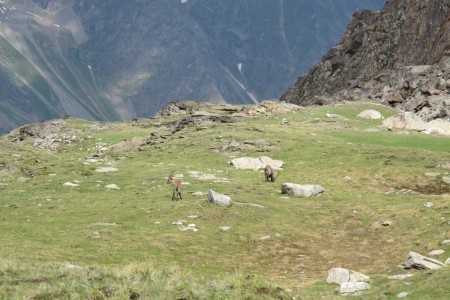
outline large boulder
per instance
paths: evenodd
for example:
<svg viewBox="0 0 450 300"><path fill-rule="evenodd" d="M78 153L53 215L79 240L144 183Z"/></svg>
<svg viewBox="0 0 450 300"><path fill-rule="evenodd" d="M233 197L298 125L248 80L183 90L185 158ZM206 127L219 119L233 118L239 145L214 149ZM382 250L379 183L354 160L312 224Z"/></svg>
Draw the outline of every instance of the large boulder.
<svg viewBox="0 0 450 300"><path fill-rule="evenodd" d="M209 190L208 196L208 200L209 202L219 206L228 207L232 204L232 201L230 197L226 195L220 194L212 190Z"/></svg>
<svg viewBox="0 0 450 300"><path fill-rule="evenodd" d="M412 130L421 131L425 130L426 126L426 122L415 114L411 112L402 112L398 114L388 118L383 122L383 126L391 130Z"/></svg>
<svg viewBox="0 0 450 300"><path fill-rule="evenodd" d="M323 187L319 185L303 185L291 183L283 183L281 186L281 190L282 194L286 194L299 197L308 197L320 195L325 191Z"/></svg>
<svg viewBox="0 0 450 300"><path fill-rule="evenodd" d="M227 163L234 166L239 169L249 169L256 170L264 168L266 165L270 165L273 169L278 170L282 169L284 164L284 162L279 160L274 160L266 156L262 156L257 158L246 157L236 158Z"/></svg>

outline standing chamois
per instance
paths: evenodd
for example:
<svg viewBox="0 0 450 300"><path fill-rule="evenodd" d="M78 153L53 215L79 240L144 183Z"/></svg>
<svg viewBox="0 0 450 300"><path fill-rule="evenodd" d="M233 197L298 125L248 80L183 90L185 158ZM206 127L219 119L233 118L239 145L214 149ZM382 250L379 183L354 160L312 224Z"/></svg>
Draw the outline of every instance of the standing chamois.
<svg viewBox="0 0 450 300"><path fill-rule="evenodd" d="M268 181L274 182L278 176L279 174L279 172L274 172L274 171L270 165L266 165L265 169L264 167L265 180Z"/></svg>
<svg viewBox="0 0 450 300"><path fill-rule="evenodd" d="M167 180L167 184L172 184L173 188L173 192L172 201L175 200L179 201L178 200L178 196L181 200L182 199L181 192L182 188L182 184L180 181L173 178L173 171L169 176Z"/></svg>

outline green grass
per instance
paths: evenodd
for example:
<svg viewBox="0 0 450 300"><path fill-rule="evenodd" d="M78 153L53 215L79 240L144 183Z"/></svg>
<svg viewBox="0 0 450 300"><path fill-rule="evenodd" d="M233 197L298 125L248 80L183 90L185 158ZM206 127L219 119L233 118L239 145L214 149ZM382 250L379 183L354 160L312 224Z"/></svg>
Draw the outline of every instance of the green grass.
<svg viewBox="0 0 450 300"><path fill-rule="evenodd" d="M336 285L325 283L328 268L340 266L362 272L372 277L372 288L366 296L370 299L390 299L403 290L411 292L410 299L445 299L450 290L444 285L449 271L415 271L411 286L389 280L385 276L406 272L398 268L410 250L423 254L440 247L448 252L438 259L448 258L449 246L439 246L440 241L450 238L448 207L450 203L448 184L441 184L441 177L424 176L428 172L447 172L436 165L449 159L450 139L441 137L415 134L403 135L380 128L377 133L364 130L380 126L380 121L365 120L355 117L363 108L376 108L386 116L395 112L380 106L350 104L345 106L306 108L294 113L254 118L231 124L211 124L208 129L198 131L190 127L157 145L147 145L121 152L107 152L99 164L85 163L98 149L97 143L114 144L137 137L145 139L157 129L157 120L141 120L141 127L126 123L105 123L107 130L90 130L92 123L76 119L67 119L74 134L82 138L80 142L64 145L56 154L39 150L24 142L15 144L5 135L0 150L0 172L8 167L17 170L0 178L0 227L0 254L4 266L0 269L2 289L6 297L46 299L80 297L124 299L131 289L145 298L163 299L166 292L169 298L208 299L295 298L300 299L335 298ZM265 183L263 173L256 171L238 170L226 163L232 158L218 150L233 139L239 142L263 139L280 147L270 152L249 151L235 156L267 156L285 161L285 167L275 183ZM322 197L301 199L280 195L281 182L322 185L326 191ZM261 204L264 208L235 204L228 208L213 207L202 197L190 194L201 190L205 195L209 189L232 196L233 201ZM183 201L171 201L172 190L164 181L171 171L184 174ZM230 179L228 183L216 183L191 177L187 171L196 171ZM200 232L181 231L171 223L181 219L196 225ZM94 170L111 162L120 172L101 174ZM84 268L74 274L63 267L67 262ZM326 119L325 112L342 114L346 119ZM375 227L375 221L393 221L390 227ZM418 190L417 194L396 194L401 189ZM106 190L105 185L116 183L121 190ZM79 187L65 187L62 183L79 181ZM97 294L104 286L111 292L109 296ZM425 210L423 204L430 201L435 205ZM103 280L87 280L101 273ZM290 125L280 125L281 118L286 118ZM221 226L233 227L228 231L220 231ZM34 278L47 278L40 282Z"/></svg>

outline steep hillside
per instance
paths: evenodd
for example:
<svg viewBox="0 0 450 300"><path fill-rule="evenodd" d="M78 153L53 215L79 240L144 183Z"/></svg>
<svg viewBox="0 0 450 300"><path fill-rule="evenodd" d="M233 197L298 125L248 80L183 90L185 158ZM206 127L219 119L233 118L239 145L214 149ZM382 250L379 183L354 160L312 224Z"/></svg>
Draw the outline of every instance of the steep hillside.
<svg viewBox="0 0 450 300"><path fill-rule="evenodd" d="M37 0L23 1L1 0L0 5L0 77L2 88L0 96L0 132L12 129L18 125L68 114L88 119L113 120L152 116L170 100L189 99L224 103L252 103L258 100L276 98L289 87L299 73L303 72L341 36L352 13L358 8L380 8L384 1L353 0L338 4L331 0L310 1L302 0L257 1L251 2L242 0L224 1L191 0L123 1L87 1Z"/></svg>
<svg viewBox="0 0 450 300"><path fill-rule="evenodd" d="M443 118L450 116L449 92L450 88L450 38L450 0L409 0L407 1L388 1L385 7L380 12L360 11L354 15L342 40L337 46L329 50L322 60L305 75L299 78L295 85L286 92L281 99L290 102L304 105L325 103L329 101L357 100L361 99L379 102L397 107L407 111L414 111L426 119Z"/></svg>

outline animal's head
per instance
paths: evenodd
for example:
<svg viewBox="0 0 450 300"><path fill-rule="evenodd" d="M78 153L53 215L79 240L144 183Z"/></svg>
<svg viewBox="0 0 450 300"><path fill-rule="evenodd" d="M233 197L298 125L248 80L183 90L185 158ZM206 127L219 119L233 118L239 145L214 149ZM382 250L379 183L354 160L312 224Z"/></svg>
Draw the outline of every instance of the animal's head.
<svg viewBox="0 0 450 300"><path fill-rule="evenodd" d="M173 172L171 172L168 177L167 182L167 184L171 184L172 183L174 179L173 176Z"/></svg>

